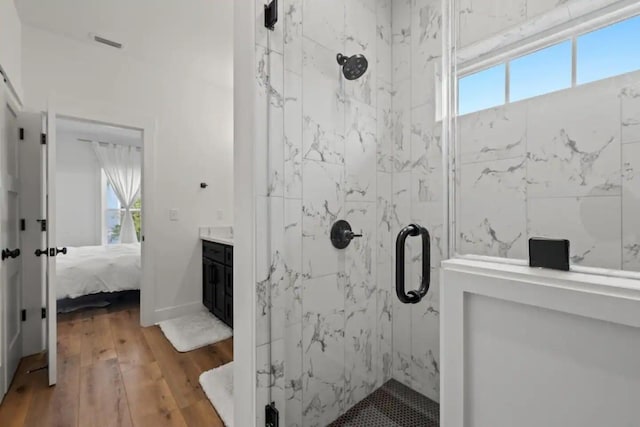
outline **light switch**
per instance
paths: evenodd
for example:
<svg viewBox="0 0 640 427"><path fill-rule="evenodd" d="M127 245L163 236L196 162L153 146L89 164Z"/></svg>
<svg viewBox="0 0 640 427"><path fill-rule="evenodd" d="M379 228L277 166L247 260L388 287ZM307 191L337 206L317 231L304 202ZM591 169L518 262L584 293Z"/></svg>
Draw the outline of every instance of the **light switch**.
<svg viewBox="0 0 640 427"><path fill-rule="evenodd" d="M169 217L170 221L178 221L179 216L179 212L178 209L170 209L169 212Z"/></svg>

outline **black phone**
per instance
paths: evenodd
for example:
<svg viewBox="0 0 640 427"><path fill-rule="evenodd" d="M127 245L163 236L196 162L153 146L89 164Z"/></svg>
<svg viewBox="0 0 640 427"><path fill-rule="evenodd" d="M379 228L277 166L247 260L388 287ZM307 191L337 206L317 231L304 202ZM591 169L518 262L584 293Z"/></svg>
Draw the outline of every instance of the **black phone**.
<svg viewBox="0 0 640 427"><path fill-rule="evenodd" d="M569 271L570 267L570 261L569 256L570 244L569 240L563 239L537 238L529 238L529 263L530 267L535 267L546 268L565 271Z"/></svg>

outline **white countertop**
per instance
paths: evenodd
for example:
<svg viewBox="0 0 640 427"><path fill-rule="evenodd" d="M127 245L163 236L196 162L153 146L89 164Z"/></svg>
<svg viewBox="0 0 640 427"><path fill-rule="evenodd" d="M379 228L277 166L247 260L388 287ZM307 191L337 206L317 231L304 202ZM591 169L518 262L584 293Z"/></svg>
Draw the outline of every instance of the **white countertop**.
<svg viewBox="0 0 640 427"><path fill-rule="evenodd" d="M200 239L206 241L228 245L233 246L234 242L233 235L233 226L218 226L216 227L200 227Z"/></svg>
<svg viewBox="0 0 640 427"><path fill-rule="evenodd" d="M233 246L234 242L232 238L227 238L216 236L212 236L204 234L201 234L200 237L201 240L206 241L223 244Z"/></svg>

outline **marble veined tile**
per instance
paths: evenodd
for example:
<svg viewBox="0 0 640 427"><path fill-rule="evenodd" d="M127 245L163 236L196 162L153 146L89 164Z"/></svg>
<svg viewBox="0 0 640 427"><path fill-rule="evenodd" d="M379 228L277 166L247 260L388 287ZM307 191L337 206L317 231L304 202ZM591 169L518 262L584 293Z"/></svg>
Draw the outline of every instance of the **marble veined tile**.
<svg viewBox="0 0 640 427"><path fill-rule="evenodd" d="M527 0L527 17L532 18L537 16L551 11L559 6L565 5L569 0Z"/></svg>
<svg viewBox="0 0 640 427"><path fill-rule="evenodd" d="M458 229L461 238L460 249L461 253L516 258L526 258L526 159L521 157L512 159L461 165L459 194Z"/></svg>
<svg viewBox="0 0 640 427"><path fill-rule="evenodd" d="M571 196L620 195L620 131L621 125L620 104L616 89L610 81L603 84L591 84L537 98L531 101L528 110L527 133L528 157L528 197L567 197Z"/></svg>
<svg viewBox="0 0 640 427"><path fill-rule="evenodd" d="M378 378L377 369L378 353L376 319L376 300L374 291L374 297L361 303L347 305L345 312L345 394L344 409L346 410L363 399L375 390Z"/></svg>
<svg viewBox="0 0 640 427"><path fill-rule="evenodd" d="M345 18L347 24L345 28L345 55L363 54L368 59L369 66L365 74L356 80L349 81L345 80L345 90L348 97L374 107L376 103L377 75L378 71L377 62L377 38L375 2L368 1L346 0L345 5Z"/></svg>
<svg viewBox="0 0 640 427"><path fill-rule="evenodd" d="M376 227L376 202L346 202L346 214L345 218L351 225L355 233L362 234L362 237L355 238L345 250L345 293L344 297L347 304L353 305L362 304L375 298L376 284L376 242L377 238Z"/></svg>
<svg viewBox="0 0 640 427"><path fill-rule="evenodd" d="M302 61L303 57L302 48L302 39L303 35L302 26L302 14L303 0L283 0L284 10L284 58L285 70L302 75Z"/></svg>
<svg viewBox="0 0 640 427"><path fill-rule="evenodd" d="M441 0L412 0L411 27L411 57L412 89L412 108L427 103L435 105L438 76L440 73L440 59L442 55L442 41L441 36L442 24Z"/></svg>
<svg viewBox="0 0 640 427"><path fill-rule="evenodd" d="M302 267L303 265L301 247L302 249L302 201L298 199L284 199L284 215L283 219L284 223L283 242L283 260L285 272L283 293L284 293L285 324L301 323L302 319Z"/></svg>
<svg viewBox="0 0 640 427"><path fill-rule="evenodd" d="M378 347L377 358L377 370L378 386L391 378L393 365L392 338L393 307L392 300L394 296L392 290L393 285L392 280L392 269L389 264L389 268L378 268L378 281L376 323L378 339L377 343Z"/></svg>
<svg viewBox="0 0 640 427"><path fill-rule="evenodd" d="M310 160L303 160L303 177L302 233L303 273L304 277L317 277L328 274L342 272L344 268L344 251L340 251L334 248L330 241L330 230L335 221L344 217L345 213L344 200L344 166Z"/></svg>
<svg viewBox="0 0 640 427"><path fill-rule="evenodd" d="M377 204L376 211L377 217L376 221L377 243L377 252L376 256L378 264L390 264L393 256L393 217L394 210L392 196L392 174L384 172L378 172L377 177Z"/></svg>
<svg viewBox="0 0 640 427"><path fill-rule="evenodd" d="M257 234L256 241L257 252L256 265L257 282L256 287L256 333L258 346L264 344L270 340L281 339L285 322L285 291L290 282L290 277L285 264L285 245L283 225L284 221L284 198L270 197L257 197L257 211L265 214L260 215L257 221L258 230L262 230ZM269 324L271 324L271 329L269 332Z"/></svg>
<svg viewBox="0 0 640 427"><path fill-rule="evenodd" d="M388 83L392 83L392 52L391 45L392 41L391 28L392 0L376 0L376 12L377 18L376 29L377 51L377 73L378 79Z"/></svg>
<svg viewBox="0 0 640 427"><path fill-rule="evenodd" d="M459 23L458 42L461 47L470 45L483 40L502 31L521 23L526 20L527 10L527 4L526 0L459 0L457 3L457 12L459 19Z"/></svg>
<svg viewBox="0 0 640 427"><path fill-rule="evenodd" d="M302 322L286 326L284 340L284 386L285 404L284 413L286 421L285 425L289 427L302 427L302 385L303 381L302 358Z"/></svg>
<svg viewBox="0 0 640 427"><path fill-rule="evenodd" d="M622 143L636 142L640 142L640 84L625 88L621 91L622 115Z"/></svg>
<svg viewBox="0 0 640 427"><path fill-rule="evenodd" d="M441 134L441 123L436 123L434 119L433 105L426 104L412 110L411 131L411 151L412 163L411 167L412 179L412 200L422 202L443 200L443 172Z"/></svg>
<svg viewBox="0 0 640 427"><path fill-rule="evenodd" d="M303 42L304 55L303 66L303 80L302 84L303 96L303 155L305 159L317 160L330 163L340 164L344 162L344 147L345 113L343 79L340 78L341 72L336 62L336 52L305 38Z"/></svg>
<svg viewBox="0 0 640 427"><path fill-rule="evenodd" d="M440 320L437 297L434 301L433 295L437 296L436 290L439 286L439 279L436 274L432 279L432 288L425 298L418 304L407 306L411 311L412 319L412 339L411 372L412 385L415 390L434 400L439 401L440 379L440 356L439 333Z"/></svg>
<svg viewBox="0 0 640 427"><path fill-rule="evenodd" d="M526 122L527 102L519 102L460 116L457 120L457 127L459 134L459 146L461 154L461 164L504 159L523 156L526 152Z"/></svg>
<svg viewBox="0 0 640 427"><path fill-rule="evenodd" d="M394 167L394 172L402 172L410 170L412 162L411 143L411 110L410 106L411 94L411 84L410 80L406 80L394 85L394 92L392 97L393 143Z"/></svg>
<svg viewBox="0 0 640 427"><path fill-rule="evenodd" d="M275 402L277 408L285 408L285 378L284 339L279 339L268 344L261 345L256 348L256 402L257 406L256 417L258 425L264 425L264 407L271 402Z"/></svg>
<svg viewBox="0 0 640 427"><path fill-rule="evenodd" d="M392 0L392 23L391 27L392 35L392 80L394 84L411 78L411 0Z"/></svg>
<svg viewBox="0 0 640 427"><path fill-rule="evenodd" d="M346 133L345 143L346 201L376 201L377 140L376 136L377 128L375 107L354 100L347 102Z"/></svg>
<svg viewBox="0 0 640 427"><path fill-rule="evenodd" d="M627 270L640 271L640 142L632 144L624 144L622 150L623 157L622 202L622 223L623 246L622 253L623 269Z"/></svg>
<svg viewBox="0 0 640 427"><path fill-rule="evenodd" d="M393 146L394 116L392 110L392 88L390 83L378 81L377 124L377 132L376 136L377 142L377 170L383 172L393 172Z"/></svg>
<svg viewBox="0 0 640 427"><path fill-rule="evenodd" d="M622 239L621 232L621 196L608 196L606 197L581 197L532 199L528 200L528 231L529 237L544 237L570 239L570 262L577 265L616 269L620 269L622 265L621 252Z"/></svg>
<svg viewBox="0 0 640 427"><path fill-rule="evenodd" d="M344 50L345 27L345 2L348 0L305 0L303 7L303 35L307 38L314 41L319 44L332 51L334 58L332 65L337 69L335 61L335 55Z"/></svg>
<svg viewBox="0 0 640 427"><path fill-rule="evenodd" d="M269 52L261 46L256 46L256 108L260 111L269 111L269 114L257 114L256 135L261 135L262 140L257 143L257 158L264 159L257 164L256 176L257 194L266 195L282 196L283 190L284 159L282 155L284 148L284 94L283 61L282 54L273 51ZM267 141L267 125L269 130L269 138Z"/></svg>
<svg viewBox="0 0 640 427"><path fill-rule="evenodd" d="M302 198L302 168L303 146L302 141L303 137L302 124L302 81L301 77L294 73L285 70L284 97L284 119L285 117L284 129L284 196L288 198Z"/></svg>
<svg viewBox="0 0 640 427"><path fill-rule="evenodd" d="M343 277L336 275L329 275L316 279L304 280L303 285L304 312L302 333L303 367L303 382L302 386L303 404L303 425L325 426L342 412L344 404L345 370L345 351L344 328L345 324L344 301L344 284Z"/></svg>
<svg viewBox="0 0 640 427"><path fill-rule="evenodd" d="M569 0L527 0L527 18L532 18L552 10L559 6L566 4Z"/></svg>

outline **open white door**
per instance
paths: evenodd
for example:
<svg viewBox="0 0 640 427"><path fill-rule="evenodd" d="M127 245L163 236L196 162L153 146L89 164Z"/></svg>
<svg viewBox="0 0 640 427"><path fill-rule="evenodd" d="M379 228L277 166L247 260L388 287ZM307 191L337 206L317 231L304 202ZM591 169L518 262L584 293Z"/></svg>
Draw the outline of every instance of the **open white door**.
<svg viewBox="0 0 640 427"><path fill-rule="evenodd" d="M0 248L2 253L0 267L0 327L2 339L0 344L2 351L0 363L2 367L2 374L0 380L0 398L5 394L14 376L22 354L22 331L21 314L22 300L20 223L19 208L19 129L17 121L18 106L12 102L6 86L0 82Z"/></svg>
<svg viewBox="0 0 640 427"><path fill-rule="evenodd" d="M49 101L49 107L46 117L46 143L43 151L46 169L46 184L44 193L46 210L46 246L50 252L47 258L47 288L46 308L47 316L47 341L49 386L57 383L57 314L56 291L56 257L57 253L56 224L56 143L56 117L53 103Z"/></svg>

